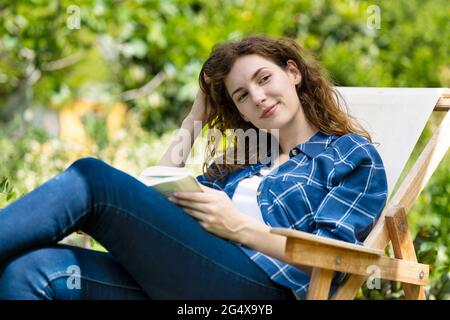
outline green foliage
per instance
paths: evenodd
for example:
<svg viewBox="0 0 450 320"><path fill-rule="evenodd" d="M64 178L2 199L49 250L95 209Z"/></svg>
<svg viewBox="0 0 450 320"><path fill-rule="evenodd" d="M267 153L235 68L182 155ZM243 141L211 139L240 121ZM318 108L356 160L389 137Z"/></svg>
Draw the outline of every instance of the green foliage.
<svg viewBox="0 0 450 320"><path fill-rule="evenodd" d="M16 196L16 194L13 190L13 188L10 184L7 177L3 176L5 177L1 177L0 182L0 195L4 197L6 201L7 202L11 200L14 200Z"/></svg>
<svg viewBox="0 0 450 320"><path fill-rule="evenodd" d="M88 112L84 117L84 122L86 131L90 138L96 141L96 143L101 150L106 148L109 142L109 140L107 132L107 128L106 119L97 115L93 112Z"/></svg>
<svg viewBox="0 0 450 320"><path fill-rule="evenodd" d="M265 33L277 36L285 35L297 38L303 45L313 51L339 85L429 87L449 85L448 43L449 35L448 4L446 0L421 1L417 0L385 1L328 0L316 1L232 1L206 0L186 1L176 0L106 1L100 0L75 2L80 11L80 29L70 29L70 22L76 15L69 10L74 1L5 1L0 10L0 115L9 120L13 110L22 110L36 103L61 109L72 97L92 95L90 89L96 82L105 84L102 92L96 91L95 95L104 94L115 100L122 99L143 115L143 124L154 132L161 133L169 128L173 129L187 111L196 91L197 76L202 62L216 42L253 33ZM143 86L159 74L165 78L150 97L146 93L127 100L123 93ZM381 16L379 29L370 28L373 13L369 8L374 5L379 7Z"/></svg>

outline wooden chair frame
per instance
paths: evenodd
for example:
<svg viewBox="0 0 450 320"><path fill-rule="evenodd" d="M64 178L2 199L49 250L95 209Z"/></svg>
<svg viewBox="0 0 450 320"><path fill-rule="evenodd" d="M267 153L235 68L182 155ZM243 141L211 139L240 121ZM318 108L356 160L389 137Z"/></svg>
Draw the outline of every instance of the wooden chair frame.
<svg viewBox="0 0 450 320"><path fill-rule="evenodd" d="M271 233L287 236L286 249L286 261L292 264L312 267L311 279L306 299L332 299L343 300L354 299L361 287L369 276L373 275L375 269L379 278L395 281L401 281L406 299L422 300L426 299L424 287L428 282L429 274L429 265L418 263L414 249L411 235L408 228L407 215L416 200L449 148L450 144L450 91L448 88L442 95L432 111L445 112L445 116L415 163L402 182L399 188L387 204L374 228L364 242L362 246L314 235L296 230L281 228L272 228ZM347 273L347 278L330 298L329 296L332 279L335 271ZM391 241L395 258L385 257L384 250Z"/></svg>

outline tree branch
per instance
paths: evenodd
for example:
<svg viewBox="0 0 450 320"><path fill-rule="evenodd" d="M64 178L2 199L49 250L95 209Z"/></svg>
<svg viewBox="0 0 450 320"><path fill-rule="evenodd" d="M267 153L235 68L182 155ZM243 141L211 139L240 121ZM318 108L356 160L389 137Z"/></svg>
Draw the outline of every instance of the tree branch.
<svg viewBox="0 0 450 320"><path fill-rule="evenodd" d="M82 59L84 55L84 54L80 52L74 54L64 58L49 62L42 65L41 70L44 71L53 71L65 68L70 66L76 63Z"/></svg>
<svg viewBox="0 0 450 320"><path fill-rule="evenodd" d="M125 101L136 99L143 96L148 95L156 89L166 78L166 74L164 72L160 72L155 76L147 83L143 86L139 88L130 90L123 92L120 94L120 98Z"/></svg>

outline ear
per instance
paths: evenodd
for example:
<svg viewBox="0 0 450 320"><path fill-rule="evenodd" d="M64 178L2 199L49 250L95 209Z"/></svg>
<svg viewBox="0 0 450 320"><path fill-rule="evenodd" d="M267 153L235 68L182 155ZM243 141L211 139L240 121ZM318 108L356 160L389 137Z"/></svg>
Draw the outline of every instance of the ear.
<svg viewBox="0 0 450 320"><path fill-rule="evenodd" d="M296 86L301 83L302 77L297 65L292 59L291 59L287 61L287 71L292 77Z"/></svg>

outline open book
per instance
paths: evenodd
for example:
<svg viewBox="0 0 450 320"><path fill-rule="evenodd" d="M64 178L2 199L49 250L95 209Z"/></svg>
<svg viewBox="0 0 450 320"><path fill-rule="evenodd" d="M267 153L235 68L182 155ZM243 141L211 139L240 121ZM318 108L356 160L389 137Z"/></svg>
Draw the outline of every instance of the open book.
<svg viewBox="0 0 450 320"><path fill-rule="evenodd" d="M197 180L192 170L185 168L162 166L154 166L147 168L142 172L138 178L143 183L152 187L161 193L166 196L175 191L197 191L202 192L201 184Z"/></svg>

